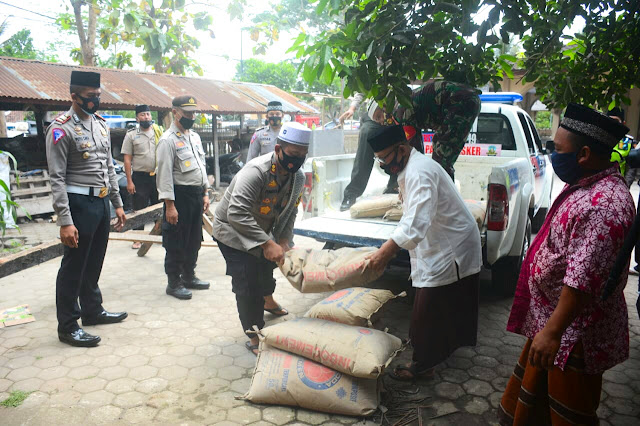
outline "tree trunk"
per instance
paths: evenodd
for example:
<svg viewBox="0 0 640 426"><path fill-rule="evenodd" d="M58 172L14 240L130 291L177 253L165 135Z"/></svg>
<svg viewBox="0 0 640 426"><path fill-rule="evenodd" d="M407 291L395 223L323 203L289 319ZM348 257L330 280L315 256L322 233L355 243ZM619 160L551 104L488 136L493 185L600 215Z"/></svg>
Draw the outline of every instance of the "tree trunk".
<svg viewBox="0 0 640 426"><path fill-rule="evenodd" d="M82 6L87 3L83 0L70 0L74 11L77 31L80 42L83 61L83 65L90 66L95 66L95 46L96 30L98 9L92 2L88 4L89 8L89 15L87 31L85 32L82 14Z"/></svg>
<svg viewBox="0 0 640 426"><path fill-rule="evenodd" d="M7 129L5 115L5 111L0 110L0 138L7 138Z"/></svg>

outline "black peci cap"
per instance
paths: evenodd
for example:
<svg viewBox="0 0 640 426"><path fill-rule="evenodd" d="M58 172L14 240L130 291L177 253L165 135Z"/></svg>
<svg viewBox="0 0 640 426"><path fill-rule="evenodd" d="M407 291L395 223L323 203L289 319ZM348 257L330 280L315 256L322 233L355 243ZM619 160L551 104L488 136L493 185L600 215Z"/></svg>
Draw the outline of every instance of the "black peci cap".
<svg viewBox="0 0 640 426"><path fill-rule="evenodd" d="M71 74L70 85L75 86L79 86L96 88L100 88L100 74L95 72L91 72L79 71L73 70Z"/></svg>
<svg viewBox="0 0 640 426"><path fill-rule="evenodd" d="M281 102L277 101L270 101L267 106L266 112L272 111L283 111L282 104Z"/></svg>
<svg viewBox="0 0 640 426"><path fill-rule="evenodd" d="M150 109L148 105L138 105L135 107L135 111L136 115L143 112L150 112Z"/></svg>
<svg viewBox="0 0 640 426"><path fill-rule="evenodd" d="M630 129L617 121L597 111L582 105L572 103L567 106L564 117L559 126L569 131L587 138L589 141L603 145L612 150Z"/></svg>
<svg viewBox="0 0 640 426"><path fill-rule="evenodd" d="M372 148L374 152L379 152L400 142L406 142L406 135L402 126L398 125L388 126L379 128L378 130L370 135L367 141Z"/></svg>

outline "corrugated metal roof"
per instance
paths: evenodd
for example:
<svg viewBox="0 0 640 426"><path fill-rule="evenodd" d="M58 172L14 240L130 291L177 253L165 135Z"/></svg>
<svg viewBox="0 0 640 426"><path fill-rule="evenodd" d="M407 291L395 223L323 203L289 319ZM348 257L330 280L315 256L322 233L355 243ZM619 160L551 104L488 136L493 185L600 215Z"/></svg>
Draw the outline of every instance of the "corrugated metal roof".
<svg viewBox="0 0 640 426"><path fill-rule="evenodd" d="M196 98L200 112L225 114L244 113L263 113L269 101L281 101L285 111L291 113L318 113L314 108L300 101L288 93L274 86L251 83L217 81L198 77L187 77L165 74L69 65L14 58L0 57L0 103L19 103L39 105L70 105L69 82L72 69L79 69L100 72L102 89L101 106L106 109L134 109L135 105L146 104L153 110L170 110L172 97L188 94Z"/></svg>

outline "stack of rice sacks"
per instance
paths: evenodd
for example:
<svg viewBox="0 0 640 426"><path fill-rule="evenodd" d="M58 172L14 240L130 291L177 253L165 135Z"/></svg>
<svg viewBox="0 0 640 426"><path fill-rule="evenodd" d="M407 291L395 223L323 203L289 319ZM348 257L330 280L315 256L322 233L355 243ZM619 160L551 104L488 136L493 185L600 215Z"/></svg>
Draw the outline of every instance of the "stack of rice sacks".
<svg viewBox="0 0 640 426"><path fill-rule="evenodd" d="M313 410L344 415L363 416L372 415L379 406L381 386L380 376L398 352L405 347L400 339L386 332L372 328L371 318L388 301L396 297L389 290L376 290L356 287L337 291L310 309L304 317L282 322L259 331L260 350L249 391L242 398L255 403L296 406Z"/></svg>

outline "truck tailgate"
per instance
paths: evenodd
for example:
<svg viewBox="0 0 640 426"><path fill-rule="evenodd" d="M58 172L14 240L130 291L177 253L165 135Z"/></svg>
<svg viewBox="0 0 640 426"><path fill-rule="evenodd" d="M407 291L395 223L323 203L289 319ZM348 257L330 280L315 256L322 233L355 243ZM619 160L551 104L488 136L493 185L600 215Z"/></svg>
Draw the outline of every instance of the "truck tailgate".
<svg viewBox="0 0 640 426"><path fill-rule="evenodd" d="M337 212L318 217L315 217L296 222L293 234L313 238L320 241L336 243L352 246L372 246L379 247L389 239L397 225L397 222L388 222L378 218L351 219L349 211L337 213Z"/></svg>

